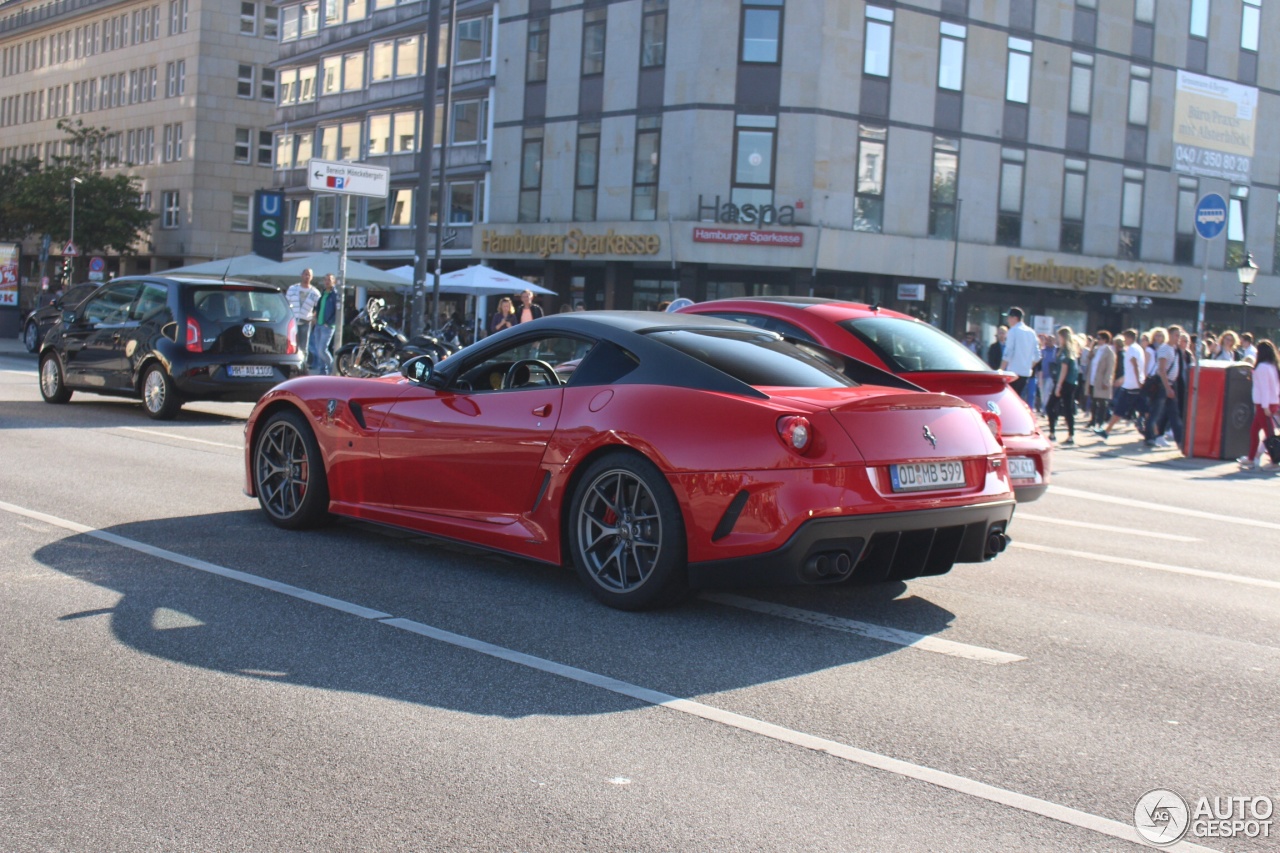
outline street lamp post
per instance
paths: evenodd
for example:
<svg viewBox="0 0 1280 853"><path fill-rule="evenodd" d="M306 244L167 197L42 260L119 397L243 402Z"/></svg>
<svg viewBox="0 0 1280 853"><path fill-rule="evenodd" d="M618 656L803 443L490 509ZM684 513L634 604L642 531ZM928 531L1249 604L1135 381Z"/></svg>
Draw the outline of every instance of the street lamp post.
<svg viewBox="0 0 1280 853"><path fill-rule="evenodd" d="M956 300L958 293L967 288L967 281L953 278L939 280L937 286L944 295L945 300L944 321L944 330L949 334L955 336L954 328Z"/></svg>
<svg viewBox="0 0 1280 853"><path fill-rule="evenodd" d="M75 239L76 186L82 183L82 179L76 177L72 177L70 183L70 212L69 243L74 245ZM65 272L66 276L65 286L70 286L73 278L74 256L69 256L67 260Z"/></svg>
<svg viewBox="0 0 1280 853"><path fill-rule="evenodd" d="M1236 269L1241 286L1242 317L1241 328L1242 335L1247 329L1247 310L1251 293L1249 288L1255 280L1258 272L1258 268L1251 253L1247 253L1244 262Z"/></svg>

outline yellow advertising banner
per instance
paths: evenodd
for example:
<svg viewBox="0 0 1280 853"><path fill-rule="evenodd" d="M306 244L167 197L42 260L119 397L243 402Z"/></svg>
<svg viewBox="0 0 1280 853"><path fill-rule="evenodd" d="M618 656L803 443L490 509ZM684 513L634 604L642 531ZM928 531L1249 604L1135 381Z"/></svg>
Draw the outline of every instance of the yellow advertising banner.
<svg viewBox="0 0 1280 853"><path fill-rule="evenodd" d="M0 243L0 306L6 306L17 307L18 303L19 245L14 243Z"/></svg>
<svg viewBox="0 0 1280 853"><path fill-rule="evenodd" d="M1199 176L1219 178L1247 184L1255 147L1258 89L1181 70L1177 74L1173 138L1175 149L1175 171Z"/></svg>

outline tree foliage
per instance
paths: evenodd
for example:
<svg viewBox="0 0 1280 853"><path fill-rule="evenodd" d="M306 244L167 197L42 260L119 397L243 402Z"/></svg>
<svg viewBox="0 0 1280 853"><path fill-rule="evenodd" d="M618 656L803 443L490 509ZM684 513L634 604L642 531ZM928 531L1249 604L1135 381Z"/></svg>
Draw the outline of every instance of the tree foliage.
<svg viewBox="0 0 1280 853"><path fill-rule="evenodd" d="M140 179L114 164L104 163L104 142L109 133L108 128L86 127L79 119L74 122L60 120L57 127L66 135L62 149L70 153L54 155L48 165L37 160L17 161L0 166L0 239L22 240L35 235L49 234L55 246L70 240L72 180L77 177L80 182L75 187L75 241L83 253L108 252L124 255L135 254L137 241L145 236L156 215L139 207Z"/></svg>

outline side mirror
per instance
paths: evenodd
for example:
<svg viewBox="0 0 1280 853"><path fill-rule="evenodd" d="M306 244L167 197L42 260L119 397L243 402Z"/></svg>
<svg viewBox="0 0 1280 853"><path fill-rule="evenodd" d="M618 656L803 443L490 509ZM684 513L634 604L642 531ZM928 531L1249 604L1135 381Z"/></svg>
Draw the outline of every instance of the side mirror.
<svg viewBox="0 0 1280 853"><path fill-rule="evenodd" d="M67 325L73 325L76 320L76 312L72 310L64 310L61 315L63 323Z"/></svg>
<svg viewBox="0 0 1280 853"><path fill-rule="evenodd" d="M434 363L430 355L419 355L405 361L401 367L401 374L408 379L416 384L425 385L430 385L433 372Z"/></svg>

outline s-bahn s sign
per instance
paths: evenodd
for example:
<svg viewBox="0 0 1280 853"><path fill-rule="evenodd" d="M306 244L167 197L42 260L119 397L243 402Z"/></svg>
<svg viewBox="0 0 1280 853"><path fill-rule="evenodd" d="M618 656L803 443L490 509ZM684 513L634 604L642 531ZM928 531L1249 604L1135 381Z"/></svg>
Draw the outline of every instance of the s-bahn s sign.
<svg viewBox="0 0 1280 853"><path fill-rule="evenodd" d="M390 168L346 162L340 162L312 159L307 162L308 188L316 192L385 198L389 191Z"/></svg>

